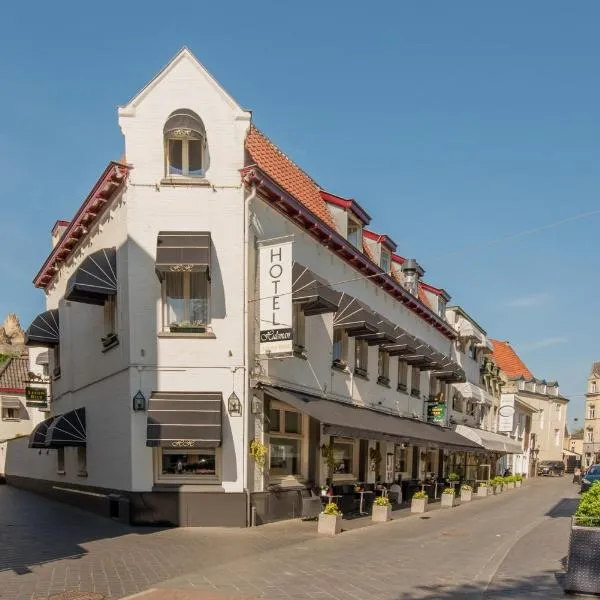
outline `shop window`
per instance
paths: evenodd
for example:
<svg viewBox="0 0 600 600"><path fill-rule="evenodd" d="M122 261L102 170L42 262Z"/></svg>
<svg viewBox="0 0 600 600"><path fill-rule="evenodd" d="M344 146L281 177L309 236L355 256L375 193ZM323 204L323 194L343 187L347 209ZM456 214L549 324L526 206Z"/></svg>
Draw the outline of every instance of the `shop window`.
<svg viewBox="0 0 600 600"><path fill-rule="evenodd" d="M205 166L207 159L206 133L201 119L192 111L185 109L179 109L171 114L165 125L164 132L166 174L170 176L203 177L205 173Z"/></svg>
<svg viewBox="0 0 600 600"><path fill-rule="evenodd" d="M282 404L276 404L271 406L269 413L269 474L271 478L300 477L302 473L303 417L301 413Z"/></svg>
<svg viewBox="0 0 600 600"><path fill-rule="evenodd" d="M336 328L333 332L333 350L332 354L333 358L333 365L344 369L347 365L347 355L348 337L346 332L341 328Z"/></svg>
<svg viewBox="0 0 600 600"><path fill-rule="evenodd" d="M161 448L159 456L159 479L167 480L186 479L202 481L202 480L217 481L219 473L217 450L208 448L194 449L185 450L179 449Z"/></svg>
<svg viewBox="0 0 600 600"><path fill-rule="evenodd" d="M378 378L377 382L382 385L389 386L390 379L389 376L389 362L390 360L389 353L383 350L379 349L378 356Z"/></svg>
<svg viewBox="0 0 600 600"><path fill-rule="evenodd" d="M65 448L61 447L57 449L57 473L62 474L66 473L65 472Z"/></svg>
<svg viewBox="0 0 600 600"><path fill-rule="evenodd" d="M333 473L334 477L341 478L345 476L353 476L354 460L354 444L350 443L342 443L334 442L333 447Z"/></svg>
<svg viewBox="0 0 600 600"><path fill-rule="evenodd" d="M403 472L401 473L407 472L408 467L407 458L407 449L401 446L395 445L395 471L398 472Z"/></svg>
<svg viewBox="0 0 600 600"><path fill-rule="evenodd" d="M399 360L398 363L398 391L406 392L408 384L408 365L405 361Z"/></svg>
<svg viewBox="0 0 600 600"><path fill-rule="evenodd" d="M292 321L293 341L294 351L303 353L305 349L305 345L306 341L305 337L306 325L306 318L300 304L293 304Z"/></svg>
<svg viewBox="0 0 600 600"><path fill-rule="evenodd" d="M163 282L164 328L173 331L185 329L200 332L205 332L209 322L209 307L210 285L207 272L177 272L166 272Z"/></svg>
<svg viewBox="0 0 600 600"><path fill-rule="evenodd" d="M77 457L78 471L78 475L82 477L87 477L88 473L87 472L87 454L86 447L77 447Z"/></svg>
<svg viewBox="0 0 600 600"><path fill-rule="evenodd" d="M369 348L367 343L365 340L357 339L355 341L355 373L358 375L366 378L368 374L368 350Z"/></svg>
<svg viewBox="0 0 600 600"><path fill-rule="evenodd" d="M420 397L420 374L421 376L420 369L417 367L413 366L411 370L411 395L416 397Z"/></svg>

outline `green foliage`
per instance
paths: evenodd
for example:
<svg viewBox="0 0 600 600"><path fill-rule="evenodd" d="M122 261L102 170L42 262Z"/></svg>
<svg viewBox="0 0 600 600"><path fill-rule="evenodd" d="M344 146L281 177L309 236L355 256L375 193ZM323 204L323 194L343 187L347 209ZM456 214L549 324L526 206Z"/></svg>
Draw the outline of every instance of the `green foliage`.
<svg viewBox="0 0 600 600"><path fill-rule="evenodd" d="M523 481L524 477L522 474L518 474L513 477L515 477L515 481Z"/></svg>
<svg viewBox="0 0 600 600"><path fill-rule="evenodd" d="M582 494L577 510L575 513L575 521L577 525L588 526L600 526L600 482L597 481L593 483L587 491Z"/></svg>
<svg viewBox="0 0 600 600"><path fill-rule="evenodd" d="M488 487L488 483L486 482L480 482L478 485L478 487L482 487L486 488Z"/></svg>
<svg viewBox="0 0 600 600"><path fill-rule="evenodd" d="M389 500L386 496L379 496L375 498L374 503L375 505L380 506L390 506L391 504Z"/></svg>
<svg viewBox="0 0 600 600"><path fill-rule="evenodd" d="M498 486L503 484L504 480L504 478L500 476L495 476L491 481L492 485Z"/></svg>
<svg viewBox="0 0 600 600"><path fill-rule="evenodd" d="M7 361L11 358L12 358L12 355L8 354L0 353L0 365L1 365Z"/></svg>
<svg viewBox="0 0 600 600"><path fill-rule="evenodd" d="M448 475L448 480L451 481L457 481L460 479L459 475L455 472L453 472Z"/></svg>
<svg viewBox="0 0 600 600"><path fill-rule="evenodd" d="M418 491L414 493L412 497L414 499L422 499L427 498L427 494L423 491Z"/></svg>
<svg viewBox="0 0 600 600"><path fill-rule="evenodd" d="M454 488L450 487L446 488L445 488L442 493L445 495L455 495L455 491Z"/></svg>
<svg viewBox="0 0 600 600"><path fill-rule="evenodd" d="M329 502L324 508L322 512L326 515L335 516L342 516L342 512L339 510L338 505L334 502Z"/></svg>
<svg viewBox="0 0 600 600"><path fill-rule="evenodd" d="M463 484L462 486L461 484L461 490L464 491L469 492L473 490L472 486L471 486L467 484Z"/></svg>
<svg viewBox="0 0 600 600"><path fill-rule="evenodd" d="M250 442L250 455L252 459L259 468L261 468L265 465L267 453L268 450L265 444L255 439Z"/></svg>

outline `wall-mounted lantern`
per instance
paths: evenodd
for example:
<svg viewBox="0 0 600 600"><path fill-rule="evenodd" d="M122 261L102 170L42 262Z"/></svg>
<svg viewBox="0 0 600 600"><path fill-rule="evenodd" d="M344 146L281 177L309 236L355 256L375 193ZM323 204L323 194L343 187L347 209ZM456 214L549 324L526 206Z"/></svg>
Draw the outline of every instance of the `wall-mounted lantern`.
<svg viewBox="0 0 600 600"><path fill-rule="evenodd" d="M240 401L236 393L232 392L228 399L228 412L230 416L242 417L242 406Z"/></svg>
<svg viewBox="0 0 600 600"><path fill-rule="evenodd" d="M146 408L146 399L144 395L141 390L137 390L139 391L134 395L133 400L133 409L135 412L144 411Z"/></svg>

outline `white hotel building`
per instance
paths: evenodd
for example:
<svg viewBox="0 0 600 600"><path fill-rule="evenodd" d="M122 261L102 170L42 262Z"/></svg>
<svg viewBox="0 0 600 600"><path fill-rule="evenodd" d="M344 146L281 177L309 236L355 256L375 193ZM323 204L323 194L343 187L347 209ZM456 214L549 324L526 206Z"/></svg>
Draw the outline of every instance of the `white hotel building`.
<svg viewBox="0 0 600 600"><path fill-rule="evenodd" d="M323 190L252 125L251 113L242 109L186 48L118 113L127 158L109 164L71 221L58 222L53 231L53 249L34 280L46 295L47 310L29 329L29 343L51 347L52 416L27 439L10 442L6 470L8 482L135 523L241 526L309 514L319 505L311 491L327 482L350 497L356 482L389 484L402 478L403 493L411 494L417 479L443 477L456 454L482 455L486 448L452 430L446 405L454 383L466 382L458 335L446 318L447 293L421 281L423 270L415 260L399 257L392 239L369 229L370 217L358 203ZM50 315L59 326L48 332L43 325Z"/></svg>

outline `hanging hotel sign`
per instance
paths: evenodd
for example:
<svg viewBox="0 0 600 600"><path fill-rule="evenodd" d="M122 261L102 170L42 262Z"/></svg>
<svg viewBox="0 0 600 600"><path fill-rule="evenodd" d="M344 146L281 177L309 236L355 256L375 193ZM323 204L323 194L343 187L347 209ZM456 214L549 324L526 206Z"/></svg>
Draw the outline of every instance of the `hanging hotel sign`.
<svg viewBox="0 0 600 600"><path fill-rule="evenodd" d="M514 428L515 401L514 394L501 394L500 406L498 412L499 416L498 421L498 432L512 432Z"/></svg>
<svg viewBox="0 0 600 600"><path fill-rule="evenodd" d="M444 424L446 419L446 403L429 403L427 409L427 421L430 423L440 424Z"/></svg>
<svg viewBox="0 0 600 600"><path fill-rule="evenodd" d="M259 265L260 283L259 287L260 301L260 344L259 353L263 355L286 354L291 355L293 351L292 310L292 240L289 236L269 241L259 247Z"/></svg>
<svg viewBox="0 0 600 600"><path fill-rule="evenodd" d="M48 404L47 399L47 392L46 388L42 388L36 387L26 386L25 390L26 402L26 406L28 407L47 408Z"/></svg>

